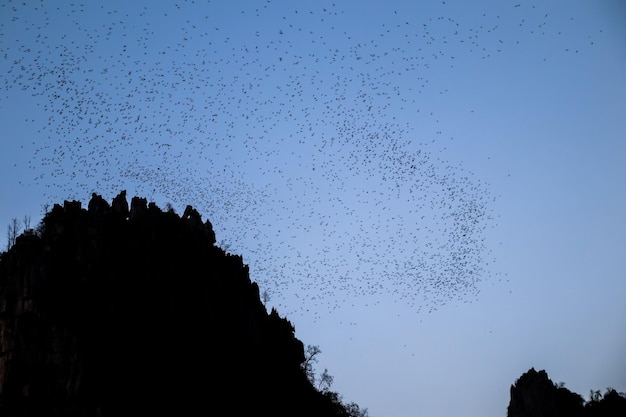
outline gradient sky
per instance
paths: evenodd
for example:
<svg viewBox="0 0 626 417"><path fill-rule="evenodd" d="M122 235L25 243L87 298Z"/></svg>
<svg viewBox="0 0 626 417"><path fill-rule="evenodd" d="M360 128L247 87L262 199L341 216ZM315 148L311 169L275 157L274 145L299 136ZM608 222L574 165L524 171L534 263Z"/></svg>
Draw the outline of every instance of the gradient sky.
<svg viewBox="0 0 626 417"><path fill-rule="evenodd" d="M0 225L29 215L34 225L41 219L44 206L77 198L85 207L93 191L110 201L122 189L165 206L169 202L180 214L189 203L214 225L219 245L243 256L252 277L271 297L268 303L295 324L298 339L321 348L317 371L327 368L344 400L368 408L371 416L505 416L512 382L531 367L546 370L551 379L586 397L590 389L626 391L626 187L626 8L621 1L321 1L182 1L85 2L3 1L0 7L0 121L3 127L0 139Z"/></svg>

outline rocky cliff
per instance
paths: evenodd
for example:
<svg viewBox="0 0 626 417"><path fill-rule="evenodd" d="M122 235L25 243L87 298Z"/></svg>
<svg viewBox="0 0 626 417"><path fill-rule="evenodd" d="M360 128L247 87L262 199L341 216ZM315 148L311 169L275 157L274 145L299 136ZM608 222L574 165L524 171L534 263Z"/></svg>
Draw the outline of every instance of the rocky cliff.
<svg viewBox="0 0 626 417"><path fill-rule="evenodd" d="M525 373L510 387L510 400L507 413L508 417L621 417L626 416L626 397L609 388L603 397L598 393L597 398L585 402L579 394L572 392L563 386L555 384L550 380L545 370L537 371L533 367Z"/></svg>
<svg viewBox="0 0 626 417"><path fill-rule="evenodd" d="M85 210L79 201L55 205L44 217L37 231L26 231L0 259L0 416L66 416L211 415L217 412L230 415L317 416L349 415L337 398L316 391L301 368L304 358L303 343L295 337L293 325L274 310L268 313L259 298L259 287L250 280L248 269L240 257L228 254L216 246L212 225L190 206L181 217L135 196L129 205L123 192L110 203L95 193Z"/></svg>

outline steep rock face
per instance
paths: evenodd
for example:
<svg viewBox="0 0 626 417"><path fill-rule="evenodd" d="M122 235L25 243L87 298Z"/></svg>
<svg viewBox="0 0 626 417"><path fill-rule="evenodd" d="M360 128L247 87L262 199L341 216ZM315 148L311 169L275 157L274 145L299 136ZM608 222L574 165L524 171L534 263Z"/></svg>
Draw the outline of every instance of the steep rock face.
<svg viewBox="0 0 626 417"><path fill-rule="evenodd" d="M209 222L202 222L198 213L189 206L181 218L173 212L163 212L153 204L146 206L144 199L134 200L129 210L123 192L110 205L95 193L86 211L79 202L65 202L64 206L57 205L44 217L38 234L31 232L20 236L15 245L0 258L0 414L8 416L81 416L160 415L182 415L193 410L193 415L208 415L218 410L237 415L341 415L342 411L311 386L300 366L304 359L303 343L294 336L294 327L274 310L268 314L260 300L258 286L250 280L247 267L241 257L228 254L214 245L215 235Z"/></svg>
<svg viewBox="0 0 626 417"><path fill-rule="evenodd" d="M533 367L530 370L522 375L510 389L510 402L508 408L508 417L557 417L564 416L575 417L584 415L583 399L577 394L571 392L565 388L556 386L548 377L547 373L543 370L537 372Z"/></svg>

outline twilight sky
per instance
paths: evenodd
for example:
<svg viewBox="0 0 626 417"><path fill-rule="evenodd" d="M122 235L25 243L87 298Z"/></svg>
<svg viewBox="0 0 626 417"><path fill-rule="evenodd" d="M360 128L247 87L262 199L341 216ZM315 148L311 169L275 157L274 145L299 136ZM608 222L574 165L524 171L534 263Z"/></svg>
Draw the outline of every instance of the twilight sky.
<svg viewBox="0 0 626 417"><path fill-rule="evenodd" d="M626 391L626 97L626 6L620 0L500 1L184 1L86 1L82 3L4 0L0 5L0 178L0 226L28 215L36 225L46 205L76 199L86 205L93 191L110 201L122 189L163 206L168 202L181 214L188 203L213 223L219 245L244 257L253 280L271 295L269 303L296 326L296 338L321 348L317 371L327 368L344 400L368 408L372 417L445 416L506 416L510 385L528 368L545 369L551 378L586 397L590 389Z"/></svg>

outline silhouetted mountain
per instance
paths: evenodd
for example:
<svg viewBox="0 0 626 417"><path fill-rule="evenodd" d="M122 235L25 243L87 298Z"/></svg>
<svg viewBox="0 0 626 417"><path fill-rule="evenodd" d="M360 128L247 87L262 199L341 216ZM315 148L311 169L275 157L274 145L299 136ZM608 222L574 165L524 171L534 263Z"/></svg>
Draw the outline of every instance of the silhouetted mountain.
<svg viewBox="0 0 626 417"><path fill-rule="evenodd" d="M189 205L181 217L135 196L129 206L124 191L110 204L94 193L86 211L78 201L55 205L44 217L37 231L26 231L0 259L0 416L86 416L211 415L217 412L228 415L317 416L349 416L363 413L354 404L343 405L337 393L316 391L301 366L305 360L303 343L295 337L294 326L274 309L268 314L260 299L258 285L250 280L248 269L240 256L230 255L217 246L211 222L202 222L200 214Z"/></svg>
<svg viewBox="0 0 626 417"><path fill-rule="evenodd" d="M578 394L572 392L563 386L554 384L549 378L545 370L537 371L533 367L517 380L510 390L510 401L507 414L510 417L617 417L626 415L626 397L609 388L603 398L598 392L596 398L587 402Z"/></svg>

